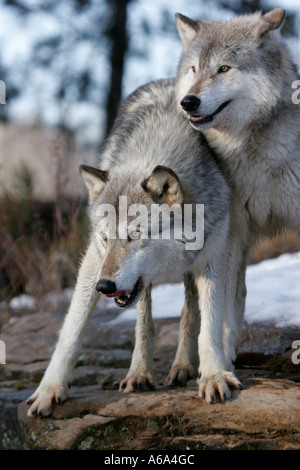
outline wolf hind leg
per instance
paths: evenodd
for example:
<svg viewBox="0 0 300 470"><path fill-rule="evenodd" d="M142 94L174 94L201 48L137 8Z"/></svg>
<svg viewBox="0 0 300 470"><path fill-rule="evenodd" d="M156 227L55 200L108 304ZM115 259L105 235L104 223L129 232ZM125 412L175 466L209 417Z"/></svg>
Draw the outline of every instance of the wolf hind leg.
<svg viewBox="0 0 300 470"><path fill-rule="evenodd" d="M189 273L184 274L185 296L185 302L181 314L178 345L175 357L170 371L167 378L168 385L175 386L185 386L189 380L197 377L198 375L199 364L198 343L198 339L200 328L200 314L198 300L198 293L193 274Z"/></svg>
<svg viewBox="0 0 300 470"><path fill-rule="evenodd" d="M130 367L126 377L121 381L119 389L123 392L138 392L151 390L155 389L153 377L152 365L154 345L154 327L152 319L151 304L151 285L144 292L137 305L137 319L135 331L135 344Z"/></svg>
<svg viewBox="0 0 300 470"><path fill-rule="evenodd" d="M228 273L226 285L226 295L225 302L226 312L224 320L224 325L223 340L225 356L228 369L234 371L234 363L236 358L242 325L244 316L246 295L246 282L245 277L246 273L247 255L248 251L240 244L240 240L234 239L231 244L230 251L228 254Z"/></svg>

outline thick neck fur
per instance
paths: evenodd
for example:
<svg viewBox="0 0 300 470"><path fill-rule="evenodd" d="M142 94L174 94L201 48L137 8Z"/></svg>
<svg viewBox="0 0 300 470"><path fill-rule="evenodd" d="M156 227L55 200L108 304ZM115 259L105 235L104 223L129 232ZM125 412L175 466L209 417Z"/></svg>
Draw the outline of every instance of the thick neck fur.
<svg viewBox="0 0 300 470"><path fill-rule="evenodd" d="M290 76L289 89L285 88L284 99L278 100L277 106L271 110L266 118L257 120L239 131L226 129L211 128L203 132L209 144L217 154L218 159L234 190L235 197L234 202L246 209L251 228L257 233L265 235L272 235L286 228L299 229L300 224L300 105L293 104L291 100L292 91L291 84L298 76Z"/></svg>
<svg viewBox="0 0 300 470"><path fill-rule="evenodd" d="M238 154L240 154L240 159L244 159L245 155L250 156L255 153L258 147L268 148L268 144L272 144L273 149L277 140L281 141L282 137L282 132L278 134L275 132L278 127L282 130L286 129L286 141L292 132L292 139L296 130L296 138L300 138L298 133L300 114L300 105L295 105L292 101L292 84L295 80L299 80L299 76L295 67L284 44L281 41L276 32L272 46L272 51L269 45L265 60L268 61L268 54L272 53L276 50L280 63L280 68L274 73L273 82L273 96L277 95L277 99L270 109L265 109L257 110L257 115L253 121L238 129L230 128L218 128L214 127L203 132L212 147L218 152L222 153L222 158L227 159L234 155L235 160L239 159ZM273 158L279 163L279 162L285 155L281 153ZM235 164L231 160L230 165ZM225 140L227 145L223 146Z"/></svg>

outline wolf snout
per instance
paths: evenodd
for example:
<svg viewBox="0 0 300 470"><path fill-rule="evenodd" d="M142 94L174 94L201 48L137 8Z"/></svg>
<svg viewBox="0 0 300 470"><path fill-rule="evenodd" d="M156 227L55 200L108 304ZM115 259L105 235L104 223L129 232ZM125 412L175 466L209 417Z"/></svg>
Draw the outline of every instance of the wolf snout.
<svg viewBox="0 0 300 470"><path fill-rule="evenodd" d="M197 96L193 95L186 95L181 101L180 103L183 109L190 112L197 110L200 105L200 100Z"/></svg>
<svg viewBox="0 0 300 470"><path fill-rule="evenodd" d="M117 290L116 285L113 281L106 279L99 279L96 286L96 290L101 293L105 295L114 294Z"/></svg>

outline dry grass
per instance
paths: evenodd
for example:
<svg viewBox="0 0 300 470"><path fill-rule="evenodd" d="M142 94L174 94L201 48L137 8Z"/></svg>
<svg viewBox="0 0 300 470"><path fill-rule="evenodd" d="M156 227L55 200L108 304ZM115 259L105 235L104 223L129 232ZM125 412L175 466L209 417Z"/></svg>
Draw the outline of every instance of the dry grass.
<svg viewBox="0 0 300 470"><path fill-rule="evenodd" d="M37 126L28 127L15 124L0 124L0 131L0 301L7 301L23 292L34 296L38 308L45 294L51 291L58 291L74 285L81 256L84 252L89 234L89 226L84 199L87 195L84 184L79 173L79 163L91 163L92 153L79 148L74 135L59 129L50 130Z"/></svg>
<svg viewBox="0 0 300 470"><path fill-rule="evenodd" d="M75 205L73 201L65 200L64 205L65 210L69 210L68 215L62 214L58 219L54 204L48 204L45 212L45 204L32 202L22 203L2 198L1 204L0 227L0 300L7 300L21 293L25 292L33 296L36 300L38 309L40 300L51 290L61 291L66 287L74 284L77 272L79 259L83 253L88 233L88 222L82 206L79 202Z"/></svg>
<svg viewBox="0 0 300 470"><path fill-rule="evenodd" d="M56 171L54 197L48 202L39 200L36 195L36 175L26 163L21 162L11 174L9 188L2 192L0 203L1 207L0 216L0 301L8 301L13 297L23 293L28 293L35 298L37 307L39 309L41 300L50 291L61 291L66 287L74 285L78 268L78 263L86 245L89 229L84 200L77 195L71 195L68 191L64 181L66 176L63 171ZM56 164L58 160L65 158L65 154L57 149L53 158L53 164L57 169L61 169L61 164ZM51 175L49 175L49 185L51 185Z"/></svg>

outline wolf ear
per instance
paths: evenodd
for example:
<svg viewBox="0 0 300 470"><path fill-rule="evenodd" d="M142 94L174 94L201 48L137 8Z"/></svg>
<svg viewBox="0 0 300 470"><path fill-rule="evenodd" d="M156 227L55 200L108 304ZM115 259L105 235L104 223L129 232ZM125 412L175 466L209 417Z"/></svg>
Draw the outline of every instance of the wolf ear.
<svg viewBox="0 0 300 470"><path fill-rule="evenodd" d="M174 171L169 168L162 166L156 166L149 177L142 183L142 186L145 191L150 193L156 203L162 204L160 203L166 203L170 206L174 204L183 204L183 193L181 185L178 177Z"/></svg>
<svg viewBox="0 0 300 470"><path fill-rule="evenodd" d="M108 172L104 171L85 165L80 165L80 172L89 191L90 203L94 202L100 194L108 178Z"/></svg>
<svg viewBox="0 0 300 470"><path fill-rule="evenodd" d="M277 8L272 10L261 17L262 21L260 25L260 31L262 34L273 30L279 29L283 24L285 19L286 13L284 9Z"/></svg>
<svg viewBox="0 0 300 470"><path fill-rule="evenodd" d="M178 32L182 41L184 50L188 47L199 31L199 25L198 23L179 13L175 14L175 15Z"/></svg>

